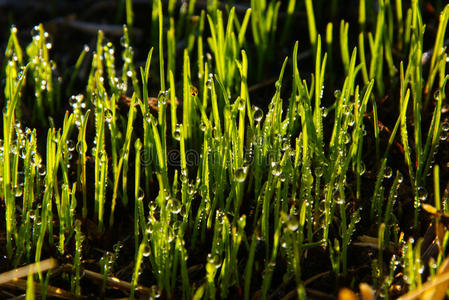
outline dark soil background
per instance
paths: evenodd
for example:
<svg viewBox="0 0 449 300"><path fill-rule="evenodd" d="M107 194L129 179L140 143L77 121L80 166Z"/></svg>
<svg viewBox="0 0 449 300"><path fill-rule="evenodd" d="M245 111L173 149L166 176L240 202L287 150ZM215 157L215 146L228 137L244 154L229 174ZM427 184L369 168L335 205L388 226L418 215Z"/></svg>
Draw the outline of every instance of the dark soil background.
<svg viewBox="0 0 449 300"><path fill-rule="evenodd" d="M59 74L63 79L63 90L79 55L85 45L95 49L97 29L103 29L107 39L115 44L116 49L120 49L121 25L126 23L124 1L116 0L50 0L46 1L20 0L0 0L0 52L4 52L9 35L9 28L14 24L17 28L20 41L23 48L31 41L31 29L41 22L53 41L51 56L56 63ZM307 19L303 1L298 1L295 18L286 41L282 44L276 38L273 55L267 58L262 79L257 78L257 64L249 26L247 34L248 39L249 79L251 102L265 110L274 92L274 85L284 58L291 55L295 41L299 40L299 66L302 78L308 80L313 69L314 60L309 43ZM133 212L125 207L118 207L121 212L114 227L108 230L101 236L89 236L83 251L85 268L99 272L98 259L108 251L112 251L119 241L123 245L117 262L115 275L124 280L130 281L133 268L134 243L132 236L132 224ZM325 88L323 100L325 106L332 104L334 90L342 86L343 76L338 39L338 31L341 18L350 23L350 49L355 46L359 30L358 19L358 0L338 1L338 7L330 7L330 1L314 1L318 32L324 33L328 22L334 22L334 36L333 61L328 61L327 73L329 77L324 80L330 84ZM348 253L350 272L347 278L337 278L330 273L310 284L311 289L327 292L313 296L318 299L333 298L340 286L349 286L352 282L370 281L370 258L378 254L374 251L352 247ZM137 68L145 63L147 52L158 37L151 37L151 1L133 0L134 24L132 40ZM399 218L401 230L408 236L424 237L431 219L423 212L421 227L412 229L413 206L410 189L402 183L395 213ZM386 79L387 98L379 99L379 120L385 126L381 133L384 149L398 114L397 100L398 92L392 80ZM378 167L374 144L372 118L368 115L365 125L368 132L364 149L364 160L367 170L363 180L363 195L371 195ZM439 7L429 1L422 1L423 20L426 25L424 51L431 50L438 25ZM329 253L320 249L309 250L304 266L304 279L329 270ZM449 143L441 142L436 159L441 168L441 190L447 192L445 188L449 178ZM192 268L190 275L192 282L201 281L205 274L193 268L205 260L206 251L200 248L196 253L190 253L189 263ZM295 287L282 284L282 278L285 267L281 263L276 267L272 286L279 286L273 294L273 298L284 297L287 292ZM391 151L389 163L393 170L400 170L404 175L408 173L400 146L397 142ZM90 65L84 63L72 94L83 93ZM88 279L83 279L83 291L94 298L98 296L98 286ZM377 236L377 228L371 228L371 224L363 223L363 216L357 233ZM235 4L240 20L251 1L227 1L229 5ZM69 94L61 98L62 111L54 116L56 124L61 124L64 111L68 108ZM278 29L280 35L284 26L287 0L281 5ZM375 21L375 7L368 9L368 31L374 31ZM287 71L283 88L285 99L289 97L291 82L291 71ZM66 280L52 279L52 285L70 290ZM428 199L433 199L433 183L431 175L427 181ZM154 282L148 266L144 266L142 278ZM27 126L36 128L44 135L47 129L40 124L34 124L30 121ZM121 291L108 291L107 297L125 297ZM206 8L206 1L197 1L197 13ZM428 124L433 111L423 113L424 124ZM403 58L399 51L394 59L397 66ZM182 57L182 44L179 44L177 58ZM71 257L60 257L61 262L70 261ZM89 233L90 222L82 224ZM0 88L4 88L4 77L2 73ZM443 122L448 118L446 109L443 113ZM0 266L0 272L8 270L8 266ZM3 56L0 54L0 63L3 72ZM392 183L386 180L386 192ZM164 295L175 300L177 295ZM158 66L154 63L151 70L157 70ZM55 250L46 249L48 256ZM158 94L157 90L152 90L151 94ZM404 183L408 181L408 176L404 176ZM120 66L119 57L115 65ZM329 128L332 121L328 116ZM178 1L178 11L182 1ZM242 291L235 290L235 295ZM3 106L2 95L0 101Z"/></svg>

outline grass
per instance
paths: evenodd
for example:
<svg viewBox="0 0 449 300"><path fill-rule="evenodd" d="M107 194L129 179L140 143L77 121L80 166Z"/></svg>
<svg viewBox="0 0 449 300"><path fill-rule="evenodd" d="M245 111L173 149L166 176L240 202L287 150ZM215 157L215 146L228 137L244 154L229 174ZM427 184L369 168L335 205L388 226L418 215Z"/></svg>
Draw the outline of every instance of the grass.
<svg viewBox="0 0 449 300"><path fill-rule="evenodd" d="M434 33L427 33L425 7L419 0L408 2L381 0L373 13L373 1L361 0L356 7L359 19L324 21L326 1L289 1L286 6L277 1L251 1L251 7L242 12L212 0L207 11L198 9L194 1L182 3L157 1L152 2L150 48L143 63L137 62L132 31L137 27L132 1L122 1L125 21L119 47L99 30L95 50L83 47L71 74L61 77L51 55L52 43L42 24L34 27L30 44L23 51L16 26L11 28L4 57L3 80L3 130L0 166L2 216L0 241L5 271L28 265L21 277L29 276L22 286L28 300L37 295L56 297L140 297L180 299L252 298L313 297L319 289L335 296L343 286L359 292L371 288L378 297L410 299L425 292L440 300L445 295L437 290L447 288L448 195L439 191L447 176L447 119L445 115L447 74L446 30L449 17L449 6L437 5L441 10ZM306 9L308 39L295 41L295 15ZM274 87L253 89L252 83L264 80L275 73ZM53 256L59 262L41 272L39 261ZM311 48L307 61L301 59L301 51ZM437 250L429 255L432 239ZM16 276L4 274L11 283ZM436 233L425 233L430 225ZM77 86L84 87L81 93L75 92Z"/></svg>

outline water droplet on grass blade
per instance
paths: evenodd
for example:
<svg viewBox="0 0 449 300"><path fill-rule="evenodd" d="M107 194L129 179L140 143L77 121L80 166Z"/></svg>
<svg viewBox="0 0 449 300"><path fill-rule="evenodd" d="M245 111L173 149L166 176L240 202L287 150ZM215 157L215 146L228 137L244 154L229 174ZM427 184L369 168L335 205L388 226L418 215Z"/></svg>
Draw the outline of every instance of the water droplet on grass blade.
<svg viewBox="0 0 449 300"><path fill-rule="evenodd" d="M147 223L146 228L145 230L148 235L152 234L153 232L153 226L149 223Z"/></svg>
<svg viewBox="0 0 449 300"><path fill-rule="evenodd" d="M275 88L278 90L280 90L282 86L282 82L278 80L275 82Z"/></svg>
<svg viewBox="0 0 449 300"><path fill-rule="evenodd" d="M68 149L69 152L73 152L75 149L75 144L73 140L70 139L66 141L66 142Z"/></svg>
<svg viewBox="0 0 449 300"><path fill-rule="evenodd" d="M120 42L121 46L125 48L129 46L128 42L125 36L123 36L120 38Z"/></svg>
<svg viewBox="0 0 449 300"><path fill-rule="evenodd" d="M21 197L23 194L23 186L19 184L19 185L14 186L14 189L15 197Z"/></svg>
<svg viewBox="0 0 449 300"><path fill-rule="evenodd" d="M289 231L294 232L298 229L299 225L299 220L297 216L295 216L289 215L287 218L287 223L286 221L287 228Z"/></svg>
<svg viewBox="0 0 449 300"><path fill-rule="evenodd" d="M449 131L449 122L447 121L446 121L442 123L442 130L446 132Z"/></svg>
<svg viewBox="0 0 449 300"><path fill-rule="evenodd" d="M193 184L189 184L188 187L187 191L190 196L193 196L196 192L196 190Z"/></svg>
<svg viewBox="0 0 449 300"><path fill-rule="evenodd" d="M10 154L15 155L17 154L17 146L15 144L11 145L10 148ZM14 143L14 140L13 142Z"/></svg>
<svg viewBox="0 0 449 300"><path fill-rule="evenodd" d="M160 290L159 290L158 286L154 285L151 287L151 291L152 297L156 298L160 298L161 294Z"/></svg>
<svg viewBox="0 0 449 300"><path fill-rule="evenodd" d="M362 161L360 161L360 164L358 166L358 172L360 176L364 174L366 170L366 167L364 162Z"/></svg>
<svg viewBox="0 0 449 300"><path fill-rule="evenodd" d="M176 214L180 213L182 206L182 204L178 200L174 198L170 198L167 202L167 208L172 214Z"/></svg>
<svg viewBox="0 0 449 300"><path fill-rule="evenodd" d="M323 174L323 170L321 166L317 166L315 169L315 173L316 177L321 177Z"/></svg>
<svg viewBox="0 0 449 300"><path fill-rule="evenodd" d="M105 120L108 124L109 123L112 121L113 115L111 110L107 109L105 112Z"/></svg>
<svg viewBox="0 0 449 300"><path fill-rule="evenodd" d="M179 124L177 124L175 129L173 133L173 138L178 141L180 141L181 137L181 128Z"/></svg>
<svg viewBox="0 0 449 300"><path fill-rule="evenodd" d="M158 121L156 117L154 117L151 113L147 113L146 117L146 121L152 125L156 126L158 125Z"/></svg>
<svg viewBox="0 0 449 300"><path fill-rule="evenodd" d="M392 169L390 168L392 167L386 166L384 172L384 178L391 178L391 177L393 173Z"/></svg>
<svg viewBox="0 0 449 300"><path fill-rule="evenodd" d="M168 91L160 91L158 95L158 106L163 105L165 105L167 103L168 99Z"/></svg>
<svg viewBox="0 0 449 300"><path fill-rule="evenodd" d="M426 200L428 195L427 190L423 187L418 187L417 194L419 200L424 201Z"/></svg>
<svg viewBox="0 0 449 300"><path fill-rule="evenodd" d="M31 36L38 36L40 31L39 28L39 26L37 25L33 27L30 32Z"/></svg>
<svg viewBox="0 0 449 300"><path fill-rule="evenodd" d="M325 107L321 107L321 113L323 118L326 118L328 114L328 109Z"/></svg>
<svg viewBox="0 0 449 300"><path fill-rule="evenodd" d="M208 267L215 267L213 268L218 269L221 265L220 260L218 255L213 255L209 253L207 259L208 264L206 265L211 265ZM215 270L211 270L209 271L213 271Z"/></svg>
<svg viewBox="0 0 449 300"><path fill-rule="evenodd" d="M280 162L272 162L271 165L272 169L272 173L274 176L278 176L282 174L282 168L280 164L278 163Z"/></svg>
<svg viewBox="0 0 449 300"><path fill-rule="evenodd" d="M349 113L347 117L348 122L348 126L352 127L354 125L355 121L354 115L353 113Z"/></svg>
<svg viewBox="0 0 449 300"><path fill-rule="evenodd" d="M440 94L439 90L436 90L434 93L433 98L434 96L434 100L438 101L440 96Z"/></svg>
<svg viewBox="0 0 449 300"><path fill-rule="evenodd" d="M343 141L344 144L348 144L351 140L350 134L347 132L345 132L342 137Z"/></svg>
<svg viewBox="0 0 449 300"><path fill-rule="evenodd" d="M340 194L340 190L338 189L336 190L335 191L333 197L334 197L334 201L338 204L340 205L344 204L344 198L342 198Z"/></svg>
<svg viewBox="0 0 449 300"><path fill-rule="evenodd" d="M20 151L20 157L23 159L27 158L26 157L26 152L27 152L26 148L21 148Z"/></svg>
<svg viewBox="0 0 449 300"><path fill-rule="evenodd" d="M137 199L140 201L142 201L144 199L145 193L144 195L144 190L140 187L139 186L138 195Z"/></svg>
<svg viewBox="0 0 449 300"><path fill-rule="evenodd" d="M334 91L334 97L338 99L339 98L341 97L341 91L337 89L337 90Z"/></svg>
<svg viewBox="0 0 449 300"><path fill-rule="evenodd" d="M258 122L260 122L262 120L263 116L263 112L259 107L255 106L253 108L254 112L253 116L255 121Z"/></svg>
<svg viewBox="0 0 449 300"><path fill-rule="evenodd" d="M281 142L281 150L283 151L287 151L290 147L290 139L288 137L284 137Z"/></svg>
<svg viewBox="0 0 449 300"><path fill-rule="evenodd" d="M142 255L145 257L149 257L150 253L151 253L151 249L149 245L145 245L144 248Z"/></svg>
<svg viewBox="0 0 449 300"><path fill-rule="evenodd" d="M246 168L242 168L244 167L236 169L234 173L234 177L237 182L244 182L246 177Z"/></svg>
<svg viewBox="0 0 449 300"><path fill-rule="evenodd" d="M245 100L243 98L239 97L238 97L235 104L236 104L238 110L242 111L245 107Z"/></svg>
<svg viewBox="0 0 449 300"><path fill-rule="evenodd" d="M402 183L404 178L402 173L400 172L398 172L398 183Z"/></svg>

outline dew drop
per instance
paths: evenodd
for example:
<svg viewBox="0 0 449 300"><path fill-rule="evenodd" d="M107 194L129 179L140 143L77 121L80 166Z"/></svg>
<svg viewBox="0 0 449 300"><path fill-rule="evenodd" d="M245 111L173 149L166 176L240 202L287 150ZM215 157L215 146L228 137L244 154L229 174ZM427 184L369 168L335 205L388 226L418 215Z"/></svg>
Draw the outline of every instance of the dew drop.
<svg viewBox="0 0 449 300"><path fill-rule="evenodd" d="M391 178L393 173L391 167L387 166L386 165L384 172L384 178Z"/></svg>
<svg viewBox="0 0 449 300"><path fill-rule="evenodd" d="M334 200L337 204L341 205L344 204L344 200L341 196L340 194L340 190L338 188L337 191L336 189L334 193L333 197L334 195Z"/></svg>
<svg viewBox="0 0 449 300"><path fill-rule="evenodd" d="M299 220L297 216L295 216L289 215L287 218L287 229L292 232L294 232L298 229L299 225Z"/></svg>
<svg viewBox="0 0 449 300"><path fill-rule="evenodd" d="M23 159L27 158L26 157L26 152L27 152L26 148L21 148L20 151L20 157Z"/></svg>
<svg viewBox="0 0 449 300"><path fill-rule="evenodd" d="M246 168L242 168L244 167L236 169L234 173L234 177L237 182L244 182L246 177Z"/></svg>
<svg viewBox="0 0 449 300"><path fill-rule="evenodd" d="M263 116L263 112L259 107L255 106L253 108L254 112L254 116L253 114L254 119L256 122L260 122L262 120Z"/></svg>
<svg viewBox="0 0 449 300"><path fill-rule="evenodd" d="M366 170L366 167L364 162L362 161L360 161L360 164L358 166L358 172L360 176L364 174Z"/></svg>
<svg viewBox="0 0 449 300"><path fill-rule="evenodd" d="M178 141L180 141L181 137L181 128L179 124L177 124L175 129L173 133L173 138Z"/></svg>
<svg viewBox="0 0 449 300"><path fill-rule="evenodd" d="M272 162L271 165L272 169L272 173L274 176L278 176L282 174L282 169L280 164L278 163L280 162Z"/></svg>
<svg viewBox="0 0 449 300"><path fill-rule="evenodd" d="M151 288L151 292L153 297L156 298L160 298L161 294L160 290L159 290L158 286L154 285Z"/></svg>
<svg viewBox="0 0 449 300"><path fill-rule="evenodd" d="M167 102L168 96L168 92L166 91L160 91L158 97L158 105L165 105Z"/></svg>
<svg viewBox="0 0 449 300"><path fill-rule="evenodd" d="M440 96L439 94L439 90L436 90L433 95L434 99L434 100L438 101Z"/></svg>
<svg viewBox="0 0 449 300"><path fill-rule="evenodd" d="M425 188L423 187L418 187L417 194L419 200L424 201L427 199L428 194Z"/></svg>
<svg viewBox="0 0 449 300"><path fill-rule="evenodd" d="M21 185L18 185L14 186L14 189L15 197L21 197L23 193L23 187Z"/></svg>
<svg viewBox="0 0 449 300"><path fill-rule="evenodd" d="M107 123L111 123L113 116L112 112L110 111L112 110L107 109L105 113L105 120Z"/></svg>
<svg viewBox="0 0 449 300"><path fill-rule="evenodd" d="M334 91L334 97L337 99L341 97L341 91L337 89L337 90Z"/></svg>
<svg viewBox="0 0 449 300"><path fill-rule="evenodd" d="M322 176L323 176L323 168L321 166L317 166L315 169L315 174L317 178L318 176L318 178Z"/></svg>
<svg viewBox="0 0 449 300"><path fill-rule="evenodd" d="M149 245L145 245L144 247L143 254L144 257L149 257L151 250L150 246Z"/></svg>
<svg viewBox="0 0 449 300"><path fill-rule="evenodd" d="M447 121L446 121L442 123L442 130L446 132L449 131L449 122Z"/></svg>
<svg viewBox="0 0 449 300"><path fill-rule="evenodd" d="M402 183L404 178L402 173L400 171L398 174L398 183Z"/></svg>
<svg viewBox="0 0 449 300"><path fill-rule="evenodd" d="M70 139L66 141L68 149L69 152L73 152L75 149L75 144L73 140Z"/></svg>
<svg viewBox="0 0 449 300"><path fill-rule="evenodd" d="M354 115L353 113L349 113L347 117L348 122L348 126L352 127L354 125L355 121Z"/></svg>
<svg viewBox="0 0 449 300"><path fill-rule="evenodd" d="M140 202L141 201L144 199L144 195L145 195L143 190L140 186L139 188L137 198Z"/></svg>
<svg viewBox="0 0 449 300"><path fill-rule="evenodd" d="M282 139L281 144L281 150L283 151L287 151L290 147L290 139L286 137Z"/></svg>
<svg viewBox="0 0 449 300"><path fill-rule="evenodd" d="M125 47L125 48L129 46L127 45L129 45L127 40L125 36L123 36L120 38L120 42L121 46Z"/></svg>
<svg viewBox="0 0 449 300"><path fill-rule="evenodd" d="M245 101L244 99L239 97L236 101L236 104L239 111L242 111L245 107Z"/></svg>
<svg viewBox="0 0 449 300"><path fill-rule="evenodd" d="M181 210L182 206L182 204L178 200L174 198L170 198L167 202L167 209L173 214L179 214Z"/></svg>
<svg viewBox="0 0 449 300"><path fill-rule="evenodd" d="M33 36L34 37L39 35L39 26L37 25L32 28L30 33L32 37Z"/></svg>
<svg viewBox="0 0 449 300"><path fill-rule="evenodd" d="M323 118L326 118L328 114L328 109L325 107L321 107L321 113Z"/></svg>
<svg viewBox="0 0 449 300"><path fill-rule="evenodd" d="M45 168L41 168L43 169L40 169L39 174L42 178L43 177L46 175L46 171Z"/></svg>
<svg viewBox="0 0 449 300"><path fill-rule="evenodd" d="M344 144L348 144L351 140L350 134L347 132L345 132L342 137L343 141Z"/></svg>

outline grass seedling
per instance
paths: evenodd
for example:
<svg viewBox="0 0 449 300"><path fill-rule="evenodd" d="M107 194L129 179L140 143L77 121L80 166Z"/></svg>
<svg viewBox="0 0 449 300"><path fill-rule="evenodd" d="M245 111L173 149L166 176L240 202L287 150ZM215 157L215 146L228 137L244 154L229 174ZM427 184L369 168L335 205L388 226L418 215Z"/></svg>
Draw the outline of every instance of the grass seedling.
<svg viewBox="0 0 449 300"><path fill-rule="evenodd" d="M55 295L53 284L64 283L75 297L109 297L111 283L120 296L188 299L240 297L244 298L313 297L312 282L321 277L331 280L337 296L341 283L360 282L359 266L352 253L372 253L362 267L370 284L388 299L410 291L420 292L428 273L434 280L442 272L449 238L445 227L449 196L439 190L448 170L435 164L435 159L446 159L447 151L438 152L449 132L446 114L447 55L444 41L449 13L449 6L442 11L435 33L424 31L432 13L423 13L419 1L413 0L405 13L402 1L360 1L353 6L359 17L339 21L337 1L289 1L285 7L278 1L251 1L251 6L224 6L218 1L209 1L205 11L200 0L184 3L157 1L152 2L150 45L157 47L157 64L151 67L153 48L143 58L133 50L132 30L137 31L139 13L132 12L132 1L121 1L127 15L119 49L107 32L99 31L91 62L87 62L89 49L82 49L69 76L63 76L59 84L57 67L51 58L49 38L42 25L37 26L24 56L16 28L12 26L4 55L3 124L0 157L1 200L4 206L4 235L0 235L6 265L14 267L52 256L62 263L58 282L48 273L38 272L21 281L29 299L40 289L42 297ZM300 42L288 49L293 22L308 30L311 50L299 54ZM420 235L435 218L437 253L427 260L429 242ZM130 254L131 283L118 280L126 266L117 258L122 247ZM64 86L70 110L61 114L60 86ZM272 87L259 82L265 76L277 76ZM93 276L103 282L96 292L88 282ZM307 22L293 20L304 6ZM335 45L334 24L339 24L339 43ZM101 256L96 273L87 269ZM332 20L325 20L327 5L331 5ZM427 192L432 169L434 190ZM84 81L85 88L77 95L73 91ZM277 23L284 25L278 43ZM84 80L83 64L91 64ZM115 244L113 253L100 248ZM300 60L310 52L312 60ZM428 198L436 207L429 209ZM433 49L427 50L430 37ZM284 56L292 51L291 60Z"/></svg>
<svg viewBox="0 0 449 300"><path fill-rule="evenodd" d="M122 148L120 152L120 157L116 166L115 167L115 178L114 183L112 200L111 213L109 224L112 226L114 219L114 214L117 196L120 176L120 172L122 172L123 167L123 175L121 176L122 180L123 194L126 194L127 188L127 175L128 175L124 166L128 164L130 148L131 140L131 136L133 129L133 124L135 116L135 110L136 95L134 94L132 98L130 103L125 134ZM114 132L112 130L111 135L112 136ZM122 201L126 204L128 201Z"/></svg>
<svg viewBox="0 0 449 300"><path fill-rule="evenodd" d="M18 155L17 148L13 149L18 145L13 145L13 141L12 137L13 133L13 125L15 122L15 116L14 114L17 103L19 99L19 94L22 86L25 80L25 76L27 69L27 67L15 86L13 83L15 73L11 72L8 75L8 79L10 86L10 90L9 94L11 98L8 99L6 109L3 113L3 177L2 175L3 183L3 196L5 201L6 211L6 231L7 249L8 255L12 256L12 246L11 241L12 235L16 233L15 206L15 196L14 187L11 172L13 169L11 164Z"/></svg>

